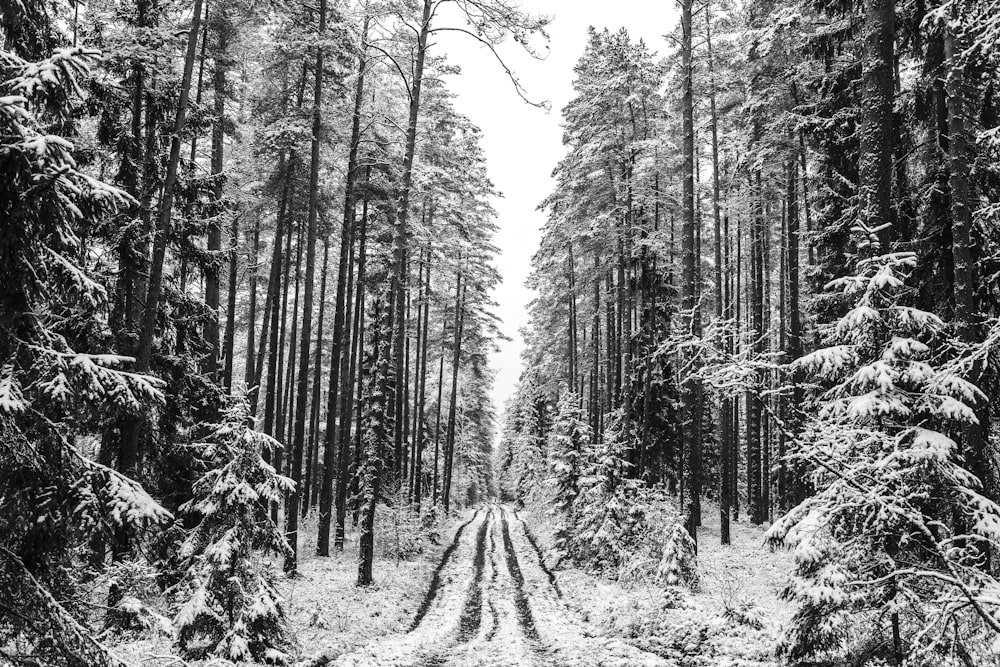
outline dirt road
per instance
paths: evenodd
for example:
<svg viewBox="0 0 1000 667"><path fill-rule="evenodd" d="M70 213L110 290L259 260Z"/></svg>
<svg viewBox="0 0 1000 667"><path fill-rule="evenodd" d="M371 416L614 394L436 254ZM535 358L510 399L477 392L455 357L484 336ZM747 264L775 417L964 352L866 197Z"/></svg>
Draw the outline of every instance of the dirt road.
<svg viewBox="0 0 1000 667"><path fill-rule="evenodd" d="M540 555L523 523L511 509L494 504L478 510L458 531L435 572L426 598L407 633L384 638L353 654L343 656L333 664L376 666L533 666L542 667L665 666L673 663L614 639L590 636L585 623L565 607L555 579L545 569Z"/></svg>

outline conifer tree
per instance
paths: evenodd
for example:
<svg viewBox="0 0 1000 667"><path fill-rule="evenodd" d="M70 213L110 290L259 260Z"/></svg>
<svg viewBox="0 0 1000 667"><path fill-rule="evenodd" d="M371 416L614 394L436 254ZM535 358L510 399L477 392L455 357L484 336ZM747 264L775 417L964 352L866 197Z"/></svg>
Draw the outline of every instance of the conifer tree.
<svg viewBox="0 0 1000 667"><path fill-rule="evenodd" d="M813 398L808 422L796 456L812 467L815 492L770 528L769 540L794 547L798 570L783 595L800 605L781 649L791 661L847 655L862 649L849 643L851 628L865 627L863 642L881 643L887 660L917 659L933 653L966 650L1000 629L994 596L997 583L983 567L981 553L996 548L1000 534L1000 508L981 494L979 481L965 469L955 441L948 434L977 419L969 404L980 397L979 389L953 372L936 340L945 328L939 317L902 303L906 277L916 261L912 254L898 253L859 260L858 273L830 284L854 299L855 306L836 323L826 346L793 363L823 381L822 388ZM950 626L960 627L968 647L960 648L941 630Z"/></svg>
<svg viewBox="0 0 1000 667"><path fill-rule="evenodd" d="M262 459L261 453L281 446L276 440L256 430L245 398L234 398L204 442L199 444L202 460L207 471L194 485L194 497L179 509L194 525L185 538L180 553L185 562L187 588L190 596L179 611L176 620L178 644L186 656L198 658L214 655L236 662L253 660L284 661L286 621L282 598L275 589L273 577L260 559L262 554L288 555L291 550L285 537L269 517L269 506L294 488L291 480L276 473L273 467Z"/></svg>
<svg viewBox="0 0 1000 667"><path fill-rule="evenodd" d="M571 553L577 526L577 504L580 493L581 480L585 454L591 447L589 429L581 409L579 396L571 392L565 392L560 399L549 436L548 444L551 492L554 503L551 511L556 518L557 524L554 532L555 542L554 547L560 555L559 560Z"/></svg>

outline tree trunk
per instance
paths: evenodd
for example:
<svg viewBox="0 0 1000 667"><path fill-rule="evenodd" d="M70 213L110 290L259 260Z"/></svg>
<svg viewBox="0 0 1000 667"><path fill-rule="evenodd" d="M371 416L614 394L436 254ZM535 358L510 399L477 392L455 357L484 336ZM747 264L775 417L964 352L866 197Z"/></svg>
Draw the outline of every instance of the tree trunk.
<svg viewBox="0 0 1000 667"><path fill-rule="evenodd" d="M371 395L369 430L365 435L364 460L362 470L358 472L362 480L363 514L359 544L359 567L357 585L362 586L373 584L374 537L374 522L377 504L379 498L382 474L384 445L388 437L388 422L390 406L388 400L388 380L390 372L390 347L393 329L392 302L395 297L391 285L383 307L378 300L375 309L376 323L373 345L375 380L376 386Z"/></svg>
<svg viewBox="0 0 1000 667"><path fill-rule="evenodd" d="M316 330L317 336L313 374L312 398L310 404L310 423L305 478L301 506L301 513L304 518L311 504L314 480L319 440L319 432L322 376L323 340L323 331L325 311L327 279L329 260L329 237L324 237L324 243L323 262L321 274L321 285L319 301L319 313Z"/></svg>
<svg viewBox="0 0 1000 667"><path fill-rule="evenodd" d="M340 377L345 334L345 312L346 308L349 249L355 221L358 152L361 133L361 116L365 87L365 77L367 65L367 43L370 20L366 6L366 13L363 25L359 55L352 124L352 130L345 184L345 201L341 233L338 278L330 359L330 372L327 401L327 425L323 458L323 476L320 495L317 555L329 556L330 532L334 507L333 485L335 470L334 465L338 447L336 425L336 418L341 381ZM348 481L346 466L341 465L339 473L336 506L336 525L335 548L342 551L346 508L346 503L340 497L345 494ZM341 443L340 448L346 447L346 443Z"/></svg>
<svg viewBox="0 0 1000 667"><path fill-rule="evenodd" d="M255 354L255 347L258 275L258 259L260 236L260 217L255 215L251 256L247 257L250 270L249 289L249 303L246 358L244 378L246 392L251 406L251 414L254 414L257 392L253 389L257 384L256 375L257 358Z"/></svg>
<svg viewBox="0 0 1000 667"><path fill-rule="evenodd" d="M444 474L442 494L445 516L449 512L455 449L459 369L460 365L464 318L465 297L467 290L467 278L463 280L463 275L461 269L457 275L456 290L456 307L454 327L455 327L453 350L451 396L449 409L444 461Z"/></svg>
<svg viewBox="0 0 1000 667"><path fill-rule="evenodd" d="M945 54L948 70L945 86L947 95L948 129L948 149L952 250L954 270L953 297L955 311L954 316L960 337L964 342L973 343L980 339L980 315L976 300L976 272L973 257L976 242L973 237L972 194L970 163L972 149L966 121L969 111L966 97L968 85L964 59L965 45L961 43L961 36L956 34L954 24L945 29ZM979 478L990 498L995 495L995 484L985 444L985 426L988 422L988 403L979 400L973 407L980 422L963 427L964 453L969 469ZM971 382L979 382L983 368L977 363L970 378Z"/></svg>
<svg viewBox="0 0 1000 667"><path fill-rule="evenodd" d="M751 287L752 297L750 306L751 328L754 355L757 359L764 353L763 294L763 218L760 185L760 175L758 171L756 188L750 187L750 193L753 198L754 214L751 224L750 250L751 254ZM747 477L748 511L752 523L759 524L763 522L763 515L761 481L762 475L761 454L762 450L761 430L762 403L758 391L747 391ZM765 381L764 371L756 371L757 389L762 391Z"/></svg>
<svg viewBox="0 0 1000 667"><path fill-rule="evenodd" d="M192 11L192 22L189 32L179 98L171 141L171 148L163 187L154 239L152 262L150 268L147 291L135 366L136 372L145 373L150 369L153 343L162 288L163 270L168 239L170 233L171 217L180 156L181 138L186 121L189 95L197 46L197 39L201 20L202 0L194 0ZM140 433L142 424L141 418L131 418L122 425L122 440L119 452L119 469L130 477L135 477L139 456Z"/></svg>
<svg viewBox="0 0 1000 667"><path fill-rule="evenodd" d="M322 46L318 46L316 56L310 181L305 280L301 340L299 355L300 362L296 395L297 400L295 412L291 477L296 486L290 494L286 515L286 537L292 552L285 557L284 572L294 574L297 567L297 537L300 500L302 496L301 481L308 395L309 348L310 350L315 270L315 251L317 234L321 120L321 110L323 86L324 55ZM319 0L319 32L320 42L325 38L326 28L327 0Z"/></svg>
<svg viewBox="0 0 1000 667"><path fill-rule="evenodd" d="M429 322L429 313L431 282L431 272L430 255L428 251L423 306L423 310L420 373L418 380L420 384L417 399L417 415L416 419L417 427L413 434L416 439L416 450L414 464L414 499L418 516L420 510L422 491L422 463L425 434L424 424L427 374L427 357Z"/></svg>
<svg viewBox="0 0 1000 667"><path fill-rule="evenodd" d="M859 171L860 216L869 236L861 242L880 242L882 251L888 251L892 221L892 155L894 88L894 0L865 0L866 14L862 42L864 49L862 69L862 87Z"/></svg>
<svg viewBox="0 0 1000 667"><path fill-rule="evenodd" d="M683 129L682 166L683 190L682 200L683 222L681 240L682 251L681 308L684 335L692 335L695 323L696 295L695 218L694 159L693 73L692 20L693 0L681 0L681 13L682 43L681 47L683 88L682 97L682 121ZM683 422L686 433L684 439L688 444L688 472L693 476L698 466L697 432L701 429L697 413L697 389L695 381L686 378L682 380L681 394ZM697 545L697 507L699 499L695 497L696 484L688 483L688 497L684 499L684 512L688 532Z"/></svg>
<svg viewBox="0 0 1000 667"><path fill-rule="evenodd" d="M433 0L424 0L421 23L417 41L410 94L409 113L399 203L393 233L393 284L394 300L387 306L395 309L392 352L396 365L397 395L403 376L403 343L407 324L404 310L409 234L408 226L409 204L412 186L412 174L415 157L416 140L425 62L432 17ZM403 426L401 422L402 410L397 408L394 429L394 452L393 471L398 478L401 472L400 466Z"/></svg>

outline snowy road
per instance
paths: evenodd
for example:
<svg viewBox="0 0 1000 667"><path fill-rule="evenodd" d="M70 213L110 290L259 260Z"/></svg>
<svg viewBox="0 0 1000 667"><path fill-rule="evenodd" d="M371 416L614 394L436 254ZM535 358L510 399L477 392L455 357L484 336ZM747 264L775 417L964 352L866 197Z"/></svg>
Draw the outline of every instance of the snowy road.
<svg viewBox="0 0 1000 667"><path fill-rule="evenodd" d="M435 573L426 599L409 632L384 638L355 653L341 657L333 664L345 666L500 666L575 667L672 665L668 661L615 639L589 636L585 624L564 606L555 579L548 574L524 524L509 508L493 505L479 509L458 531Z"/></svg>

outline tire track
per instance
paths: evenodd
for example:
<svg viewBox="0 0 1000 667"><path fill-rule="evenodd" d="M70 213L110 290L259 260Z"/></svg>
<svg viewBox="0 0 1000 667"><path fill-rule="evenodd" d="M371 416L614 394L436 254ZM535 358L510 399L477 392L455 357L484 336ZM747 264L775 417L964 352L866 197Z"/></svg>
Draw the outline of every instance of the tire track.
<svg viewBox="0 0 1000 667"><path fill-rule="evenodd" d="M475 571L474 579L468 591L459 622L458 643L468 643L478 632L482 622L482 587L483 571L485 564L486 538L493 516L493 510L490 509L478 531L476 541L476 551L473 563Z"/></svg>
<svg viewBox="0 0 1000 667"><path fill-rule="evenodd" d="M505 512L501 507L501 528L507 565L515 585L515 608L522 631L529 640L540 643L540 637L532 615L527 594L525 590L525 581L518 562L511 538Z"/></svg>
<svg viewBox="0 0 1000 667"><path fill-rule="evenodd" d="M520 523L525 536L536 554L540 568L544 572L548 579L558 598L564 597L554 574L545 563L543 552L537 543L533 534L528 526L524 521L517 517Z"/></svg>
<svg viewBox="0 0 1000 667"><path fill-rule="evenodd" d="M426 615L437 594L440 584L440 579L441 573L448 563L459 544L463 533L468 526L475 520L481 510L477 510L468 521L462 524L456 532L452 541L443 554L440 562L433 572L431 583L427 593L408 631L412 632L418 627Z"/></svg>
<svg viewBox="0 0 1000 667"><path fill-rule="evenodd" d="M496 557L496 543L494 537L494 532L491 526L489 533L489 542L491 570L490 585L489 589L490 593L488 600L490 611L492 618L492 625L486 636L487 641L492 641L499 629L499 616L494 597L496 590L499 569Z"/></svg>

